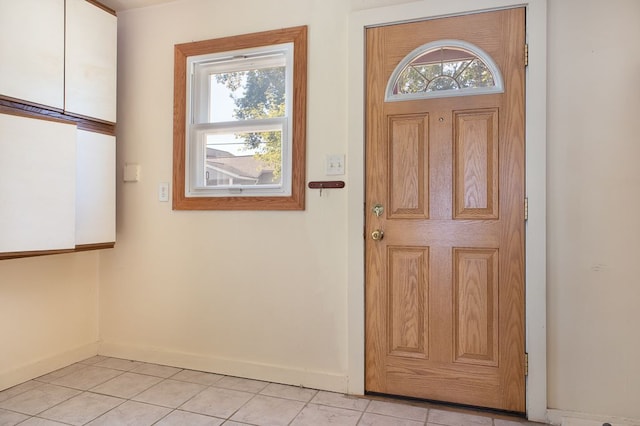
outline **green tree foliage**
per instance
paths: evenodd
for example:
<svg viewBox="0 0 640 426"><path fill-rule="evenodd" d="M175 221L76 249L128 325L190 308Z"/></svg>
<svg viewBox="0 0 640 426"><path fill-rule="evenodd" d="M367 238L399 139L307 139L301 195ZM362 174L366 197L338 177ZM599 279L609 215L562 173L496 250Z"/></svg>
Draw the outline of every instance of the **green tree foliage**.
<svg viewBox="0 0 640 426"><path fill-rule="evenodd" d="M411 65L404 70L398 78L399 93L414 93L430 91L447 90L453 90L472 87L491 87L494 83L491 73L484 63L478 59L471 60L463 60L429 64L421 64Z"/></svg>
<svg viewBox="0 0 640 426"><path fill-rule="evenodd" d="M215 75L217 82L226 85L232 93L231 97L235 103L234 117L241 120L280 117L285 116L285 67L275 67ZM244 143L248 149L257 150L255 157L274 168L274 178L278 178L281 174L282 158L282 132L271 132L249 133L243 135Z"/></svg>

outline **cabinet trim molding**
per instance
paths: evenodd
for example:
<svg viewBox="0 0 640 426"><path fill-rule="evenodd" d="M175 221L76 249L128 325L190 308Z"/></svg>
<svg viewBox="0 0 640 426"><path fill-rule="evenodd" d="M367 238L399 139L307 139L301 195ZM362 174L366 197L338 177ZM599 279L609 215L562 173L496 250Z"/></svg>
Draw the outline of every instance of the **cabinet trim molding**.
<svg viewBox="0 0 640 426"><path fill-rule="evenodd" d="M116 132L116 125L112 123L100 122L90 119L64 113L50 108L37 105L20 102L8 97L0 95L0 112L7 114L20 115L32 118L70 123L75 123L79 129L115 136Z"/></svg>

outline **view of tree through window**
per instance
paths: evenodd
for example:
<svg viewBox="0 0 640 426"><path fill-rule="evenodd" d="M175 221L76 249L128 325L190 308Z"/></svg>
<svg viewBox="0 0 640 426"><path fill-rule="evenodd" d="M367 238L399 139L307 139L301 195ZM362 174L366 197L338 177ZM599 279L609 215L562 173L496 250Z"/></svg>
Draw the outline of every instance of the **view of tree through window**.
<svg viewBox="0 0 640 426"><path fill-rule="evenodd" d="M286 113L285 108L286 79L285 67L274 67L242 71L214 74L215 82L223 85L228 89L227 95L233 102L233 119L242 120L265 119L269 118L284 117ZM273 181L279 180L282 170L282 131L260 131L254 132L235 133L234 138L242 140L244 151L253 153L254 158L259 162L273 169ZM222 102L222 100L212 99L212 103Z"/></svg>
<svg viewBox="0 0 640 426"><path fill-rule="evenodd" d="M399 75L393 90L393 94L403 94L449 90L491 87L495 85L492 73L484 62L473 54L462 49L446 48L439 48L420 55L409 63Z"/></svg>

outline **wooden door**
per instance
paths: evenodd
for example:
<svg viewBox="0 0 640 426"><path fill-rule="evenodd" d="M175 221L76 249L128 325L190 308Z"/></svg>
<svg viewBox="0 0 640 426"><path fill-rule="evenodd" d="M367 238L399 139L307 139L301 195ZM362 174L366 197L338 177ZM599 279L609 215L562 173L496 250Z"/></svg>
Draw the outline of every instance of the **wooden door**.
<svg viewBox="0 0 640 426"><path fill-rule="evenodd" d="M524 9L519 8L372 28L367 29L366 178L366 391L399 395L521 412L525 412L524 238ZM491 57L504 77L504 93L385 101L386 84L397 65L415 48L440 40L457 40L477 46ZM371 237L377 229L384 232L382 240Z"/></svg>

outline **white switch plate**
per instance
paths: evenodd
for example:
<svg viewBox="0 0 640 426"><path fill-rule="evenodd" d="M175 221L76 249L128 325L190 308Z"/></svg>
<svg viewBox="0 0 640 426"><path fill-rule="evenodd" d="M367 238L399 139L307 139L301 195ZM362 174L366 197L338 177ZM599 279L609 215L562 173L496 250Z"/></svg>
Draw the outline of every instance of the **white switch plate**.
<svg viewBox="0 0 640 426"><path fill-rule="evenodd" d="M331 154L326 156L326 161L325 165L326 175L345 175L345 156L341 154Z"/></svg>
<svg viewBox="0 0 640 426"><path fill-rule="evenodd" d="M163 202L168 202L169 200L169 183L164 182L159 184L158 191L158 201Z"/></svg>

